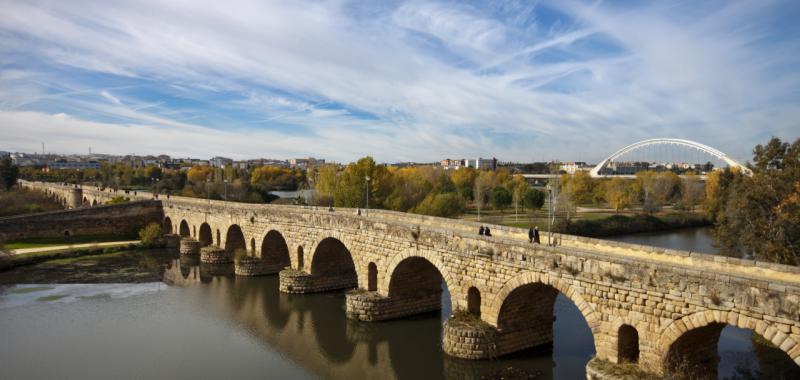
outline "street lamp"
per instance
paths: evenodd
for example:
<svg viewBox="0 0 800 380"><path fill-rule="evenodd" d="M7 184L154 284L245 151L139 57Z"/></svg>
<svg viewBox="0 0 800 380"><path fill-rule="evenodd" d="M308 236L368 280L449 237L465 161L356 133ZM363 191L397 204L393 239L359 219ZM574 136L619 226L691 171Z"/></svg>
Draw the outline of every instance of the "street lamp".
<svg viewBox="0 0 800 380"><path fill-rule="evenodd" d="M224 179L224 193L225 205L227 208L227 191L228 179Z"/></svg>
<svg viewBox="0 0 800 380"><path fill-rule="evenodd" d="M553 189L551 184L548 180L548 184L546 185L546 189L548 193L548 246L553 245L551 244L552 234L552 228L553 206Z"/></svg>
<svg viewBox="0 0 800 380"><path fill-rule="evenodd" d="M369 186L370 176L366 176L365 178L366 182L366 216L368 216L369 212Z"/></svg>
<svg viewBox="0 0 800 380"><path fill-rule="evenodd" d="M210 176L207 176L206 181L207 199L209 207L210 207L210 185L211 181Z"/></svg>

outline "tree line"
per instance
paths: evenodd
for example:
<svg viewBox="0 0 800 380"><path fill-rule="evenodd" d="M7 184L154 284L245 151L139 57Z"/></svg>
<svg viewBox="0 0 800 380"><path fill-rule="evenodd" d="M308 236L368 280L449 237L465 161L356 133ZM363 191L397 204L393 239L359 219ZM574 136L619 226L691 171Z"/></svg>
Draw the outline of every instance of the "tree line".
<svg viewBox="0 0 800 380"><path fill-rule="evenodd" d="M531 187L521 175L511 175L508 170L502 169L495 171L479 171L472 168L464 168L449 171L433 166L424 166L399 168L376 164L373 158L365 157L342 168L337 165L329 164L317 168L311 178L315 192L314 204L325 206L365 208L368 194L370 207L437 216L452 217L460 215L466 211L468 203L479 209L488 207L503 211L513 206L516 210L540 209L544 203L544 193Z"/></svg>

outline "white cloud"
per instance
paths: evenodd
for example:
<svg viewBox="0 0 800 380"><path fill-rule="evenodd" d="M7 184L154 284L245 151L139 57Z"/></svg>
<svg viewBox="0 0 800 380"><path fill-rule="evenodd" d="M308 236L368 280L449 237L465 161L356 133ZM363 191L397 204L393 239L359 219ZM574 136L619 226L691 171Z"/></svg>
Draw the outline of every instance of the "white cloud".
<svg viewBox="0 0 800 380"><path fill-rule="evenodd" d="M349 2L152 1L111 3L79 1L4 2L0 21L0 51L5 67L0 67L0 134L10 138L3 143L23 147L27 140L64 139L64 147L84 152L88 140L107 138L108 147L213 156L218 153L266 156L318 155L348 161L371 152L386 160L432 160L447 156L493 155L503 159L572 159L597 160L628 142L658 136L696 139L742 158L766 133L796 139L800 78L796 70L798 41L791 38L782 41L766 19L781 10L781 5L745 2L698 8L691 4L618 9L604 4L560 1L545 4L563 13L563 20L546 27L531 6L488 12L485 5L406 2L395 7L364 3L370 17L353 17ZM108 76L156 87L193 105L171 102L104 82ZM22 68L35 66L103 73L86 81ZM613 41L616 49L597 49L598 40ZM77 117L67 119L46 116L66 110ZM102 128L130 139L118 144ZM83 97L86 92L102 95L102 100ZM212 113L225 121L207 122ZM192 134L187 145L181 134ZM142 139L146 134L164 140Z"/></svg>

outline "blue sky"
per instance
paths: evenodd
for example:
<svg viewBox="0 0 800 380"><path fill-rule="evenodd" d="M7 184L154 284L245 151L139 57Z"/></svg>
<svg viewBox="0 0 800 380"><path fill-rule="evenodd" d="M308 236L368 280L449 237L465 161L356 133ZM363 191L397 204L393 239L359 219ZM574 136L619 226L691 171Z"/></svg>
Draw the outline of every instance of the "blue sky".
<svg viewBox="0 0 800 380"><path fill-rule="evenodd" d="M104 1L33 1L0 1L0 150L36 151L44 141L48 151L64 153L101 152L203 157L222 155L236 158L314 156L345 162L370 154L380 161L428 161L451 157L495 156L503 160L599 160L628 143L655 137L685 138L708 144L740 159L748 159L752 147L774 135L795 140L800 134L800 1L672 1L666 2L554 1L442 2L420 1Z"/></svg>

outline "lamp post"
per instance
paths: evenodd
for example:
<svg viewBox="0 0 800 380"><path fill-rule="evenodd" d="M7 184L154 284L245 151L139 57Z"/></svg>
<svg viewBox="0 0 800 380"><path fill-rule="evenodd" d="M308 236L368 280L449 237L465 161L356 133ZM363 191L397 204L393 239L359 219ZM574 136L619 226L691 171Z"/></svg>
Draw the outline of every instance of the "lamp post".
<svg viewBox="0 0 800 380"><path fill-rule="evenodd" d="M209 208L210 206L210 186L211 180L209 175L206 179L207 200L208 202Z"/></svg>
<svg viewBox="0 0 800 380"><path fill-rule="evenodd" d="M370 176L366 176L365 178L366 182L366 216L370 215L369 214L369 186Z"/></svg>
<svg viewBox="0 0 800 380"><path fill-rule="evenodd" d="M551 244L552 234L552 230L553 208L553 189L551 184L548 180L548 184L546 185L546 189L548 193L548 246L553 245Z"/></svg>
<svg viewBox="0 0 800 380"><path fill-rule="evenodd" d="M227 191L228 179L224 179L224 193L225 205L227 208Z"/></svg>

